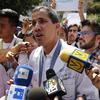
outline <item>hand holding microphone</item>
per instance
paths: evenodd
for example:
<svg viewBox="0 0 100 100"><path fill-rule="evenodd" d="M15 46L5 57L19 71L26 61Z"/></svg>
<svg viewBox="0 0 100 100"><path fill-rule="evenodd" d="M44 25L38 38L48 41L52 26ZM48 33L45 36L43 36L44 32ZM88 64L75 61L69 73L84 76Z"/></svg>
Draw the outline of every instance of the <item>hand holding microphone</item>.
<svg viewBox="0 0 100 100"><path fill-rule="evenodd" d="M19 67L18 65L14 75L13 80L14 80L14 84L11 85L9 91L8 92L7 99L5 100L26 100L26 95L29 89L29 85L30 85L33 73L33 71L31 67L27 65L20 65Z"/></svg>
<svg viewBox="0 0 100 100"><path fill-rule="evenodd" d="M97 87L100 91L100 67L99 69L100 65L99 64L99 67L95 67L90 70L86 70L86 73L87 75L90 79L95 87Z"/></svg>

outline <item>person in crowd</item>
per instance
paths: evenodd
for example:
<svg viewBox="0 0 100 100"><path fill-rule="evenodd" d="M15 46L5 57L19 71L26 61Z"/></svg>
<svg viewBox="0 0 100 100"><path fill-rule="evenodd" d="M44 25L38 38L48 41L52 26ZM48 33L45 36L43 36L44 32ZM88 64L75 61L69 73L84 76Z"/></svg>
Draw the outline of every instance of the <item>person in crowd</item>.
<svg viewBox="0 0 100 100"><path fill-rule="evenodd" d="M90 58L89 59L91 63L91 65L95 65L97 66L100 71L100 59L99 60L100 52L100 46L99 48L100 44L100 25L99 23L91 22L87 20L85 20L82 22L83 28L82 26L82 30L79 41L80 45L80 48L85 49L85 53L86 52L90 54ZM99 73L95 73L94 68L96 67L94 66L92 69L94 70L90 70L86 71L88 76L91 80L94 86L96 86L99 90L100 88L100 72ZM100 97L100 92L99 95Z"/></svg>
<svg viewBox="0 0 100 100"><path fill-rule="evenodd" d="M97 59L100 54L100 50L99 46L100 40L100 24L96 22L91 22L87 20L84 20L82 24L83 24L82 27L82 29L79 41L80 45L80 48L85 49L85 51L91 55L90 58L91 63L95 63L100 65L100 60Z"/></svg>
<svg viewBox="0 0 100 100"><path fill-rule="evenodd" d="M70 25L68 28L68 32L67 43L70 45L72 45L79 48L79 41L78 43L79 39L79 33L80 29L78 25L76 24L72 24L74 25Z"/></svg>
<svg viewBox="0 0 100 100"><path fill-rule="evenodd" d="M2 40L2 49L8 49L12 47L17 44L17 43L23 41L21 39L17 38L14 34L14 33L16 30L16 28L18 24L19 20L19 16L16 11L15 11L11 9L2 9L0 12L0 27L1 25L0 30L0 36ZM3 65L6 69L7 71L10 67L11 69L11 63L9 61L5 61L2 63Z"/></svg>
<svg viewBox="0 0 100 100"><path fill-rule="evenodd" d="M66 41L67 40L68 30L67 28L62 25L61 26L59 29L58 35L59 37L60 38Z"/></svg>
<svg viewBox="0 0 100 100"><path fill-rule="evenodd" d="M7 53L5 51L13 46L20 40L18 39L14 36L15 29L16 31L16 26L18 25L18 21L19 17L17 13L14 11L10 9L3 9L1 10L0 11L0 38L2 39L1 43L2 47L1 49L6 49L6 50L1 52L1 53L5 53L3 54ZM0 71L0 75L2 80L0 80L0 96L6 95L5 94L7 88L4 88L8 86L7 85L6 80L7 82L9 78L8 77L6 71L11 67L11 63L6 59L1 58L3 59L1 63L0 62L0 67L4 67L6 70L5 72L3 68L1 68L1 71L5 73L2 74ZM5 55L1 56L4 57L4 56ZM12 64L13 66L13 63Z"/></svg>
<svg viewBox="0 0 100 100"><path fill-rule="evenodd" d="M47 7L41 6L39 6L34 9L32 13L32 29L34 36L35 37L37 42L39 46L34 50L32 52L29 59L29 65L33 67L34 72L32 82L33 87L37 87L41 86L42 88L43 84L43 81L46 80L46 71L51 68L56 72L57 76L63 80L64 86L66 89L67 95L63 96L63 100L74 100L80 98L80 97L83 98L85 94L85 98L88 100L99 100L98 93L98 92L97 88L95 88L87 76L85 72L85 71L81 74L76 72L73 70L68 68L66 63L60 60L62 59L59 58L59 54L61 50L65 48L69 50L72 48L76 48L66 44L67 43L62 40L63 39L59 39L57 34L59 30L60 25L59 22L58 18L55 11L52 9Z"/></svg>
<svg viewBox="0 0 100 100"><path fill-rule="evenodd" d="M81 48L86 50L86 52L87 52L91 55L90 60L92 63L93 65L95 62L95 66L90 70L86 70L86 72L88 76L91 80L94 86L96 86L99 90L99 97L100 95L100 57L99 59L100 55L100 30L99 32L100 28L100 24L92 22L89 22L91 21L85 19L84 14L84 2L83 0L79 0L79 4L78 6L80 19L83 27L83 29L82 29L84 34L81 34L80 39L80 46ZM89 34L93 32L94 32L94 30L96 34Z"/></svg>

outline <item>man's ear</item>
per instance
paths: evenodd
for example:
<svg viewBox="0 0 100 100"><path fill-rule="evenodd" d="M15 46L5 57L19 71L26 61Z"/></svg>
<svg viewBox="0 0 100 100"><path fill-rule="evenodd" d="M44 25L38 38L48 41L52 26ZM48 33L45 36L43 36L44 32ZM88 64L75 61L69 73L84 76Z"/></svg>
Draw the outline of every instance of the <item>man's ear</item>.
<svg viewBox="0 0 100 100"><path fill-rule="evenodd" d="M100 35L97 35L96 38L96 44L99 45L100 45Z"/></svg>
<svg viewBox="0 0 100 100"><path fill-rule="evenodd" d="M17 32L16 31L16 26L13 26L12 29L13 33Z"/></svg>
<svg viewBox="0 0 100 100"><path fill-rule="evenodd" d="M100 35L97 35L96 37L96 41L100 41Z"/></svg>

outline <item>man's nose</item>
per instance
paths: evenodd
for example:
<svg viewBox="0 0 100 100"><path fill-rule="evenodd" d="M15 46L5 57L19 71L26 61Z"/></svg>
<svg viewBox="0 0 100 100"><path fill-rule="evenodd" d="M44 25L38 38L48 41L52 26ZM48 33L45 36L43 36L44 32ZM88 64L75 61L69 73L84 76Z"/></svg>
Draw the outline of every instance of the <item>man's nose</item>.
<svg viewBox="0 0 100 100"><path fill-rule="evenodd" d="M81 34L80 33L80 38L83 38L85 36Z"/></svg>
<svg viewBox="0 0 100 100"><path fill-rule="evenodd" d="M85 37L82 35L80 35L79 40L83 39Z"/></svg>
<svg viewBox="0 0 100 100"><path fill-rule="evenodd" d="M35 25L36 28L40 27L40 23L37 21Z"/></svg>
<svg viewBox="0 0 100 100"><path fill-rule="evenodd" d="M68 33L71 35L69 36L72 36L76 33L73 32Z"/></svg>
<svg viewBox="0 0 100 100"><path fill-rule="evenodd" d="M36 31L36 32L41 30L41 26L38 21L34 27L34 31Z"/></svg>

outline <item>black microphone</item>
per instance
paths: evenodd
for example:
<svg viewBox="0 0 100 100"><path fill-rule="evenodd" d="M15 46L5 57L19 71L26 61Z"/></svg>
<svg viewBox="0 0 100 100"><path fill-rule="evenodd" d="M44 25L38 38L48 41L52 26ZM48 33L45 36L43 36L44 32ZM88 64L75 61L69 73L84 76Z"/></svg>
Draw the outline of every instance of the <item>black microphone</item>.
<svg viewBox="0 0 100 100"><path fill-rule="evenodd" d="M49 96L50 100L54 100L54 99L57 95L58 99L58 100L62 100L62 96L66 94L66 91L63 84L62 80L58 78L54 70L52 69L50 69L46 71L46 76L47 80L43 82L44 89L47 91L48 94L48 98Z"/></svg>
<svg viewBox="0 0 100 100"><path fill-rule="evenodd" d="M46 71L46 78L49 79L53 77L54 76L56 76L56 74L54 70L52 69L50 69Z"/></svg>
<svg viewBox="0 0 100 100"><path fill-rule="evenodd" d="M42 88L41 88L37 87L39 88L34 88L30 89L27 96L27 100L47 100L48 96L46 91Z"/></svg>

